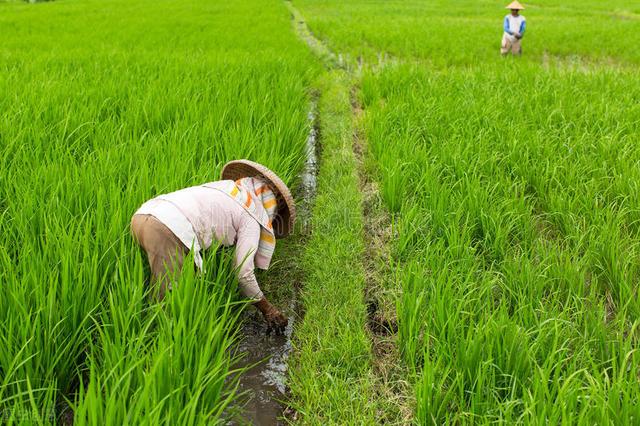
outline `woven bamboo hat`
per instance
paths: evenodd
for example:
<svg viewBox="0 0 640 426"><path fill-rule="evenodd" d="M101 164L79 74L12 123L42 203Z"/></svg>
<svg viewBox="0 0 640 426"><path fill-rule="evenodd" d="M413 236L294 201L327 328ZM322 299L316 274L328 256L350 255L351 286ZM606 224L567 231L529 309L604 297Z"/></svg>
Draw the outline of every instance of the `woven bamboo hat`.
<svg viewBox="0 0 640 426"><path fill-rule="evenodd" d="M525 8L522 4L517 1L512 1L507 7L506 5L506 9L515 10L524 10Z"/></svg>
<svg viewBox="0 0 640 426"><path fill-rule="evenodd" d="M279 177L272 171L268 168L258 163L248 160L243 159L230 161L222 169L222 180L236 180L245 177L259 177L269 182L276 191L276 197L278 205L277 211L273 223L274 235L278 238L283 238L287 236L292 232L294 225L296 216L295 203L293 198L289 189Z"/></svg>

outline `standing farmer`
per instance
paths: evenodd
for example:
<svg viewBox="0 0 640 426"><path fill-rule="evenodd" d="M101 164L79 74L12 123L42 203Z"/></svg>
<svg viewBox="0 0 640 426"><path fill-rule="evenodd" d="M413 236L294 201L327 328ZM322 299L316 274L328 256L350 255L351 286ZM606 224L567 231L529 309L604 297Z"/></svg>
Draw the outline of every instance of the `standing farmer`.
<svg viewBox="0 0 640 426"><path fill-rule="evenodd" d="M192 250L196 266L202 271L202 258L199 251L209 248L215 241L227 246L235 245L234 263L238 271L239 287L242 294L253 301L256 307L262 312L270 330L282 332L289 320L264 297L255 276L253 268L268 269L277 239L287 237L292 230L295 219L295 204L288 188L277 175L263 165L246 160L236 160L226 164L222 171L222 180L184 189L158 196L144 203L135 213L131 222L131 230L136 240L147 253L155 293L159 300L163 299L167 290L171 290L171 274L181 269L185 257Z"/></svg>
<svg viewBox="0 0 640 426"><path fill-rule="evenodd" d="M524 34L526 26L526 22L525 17L519 14L519 10L524 10L524 6L517 1L514 1L505 7L511 10L511 13L505 16L503 25L504 30L501 47L501 53L504 57L510 50L513 55L521 55L521 40Z"/></svg>

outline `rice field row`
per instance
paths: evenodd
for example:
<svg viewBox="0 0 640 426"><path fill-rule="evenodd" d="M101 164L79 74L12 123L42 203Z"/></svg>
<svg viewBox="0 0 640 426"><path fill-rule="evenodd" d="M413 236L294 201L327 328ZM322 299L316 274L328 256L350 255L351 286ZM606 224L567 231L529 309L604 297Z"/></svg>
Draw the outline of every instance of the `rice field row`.
<svg viewBox="0 0 640 426"><path fill-rule="evenodd" d="M501 69L482 69L443 76L420 70L400 69L365 77L363 86L372 152L380 173L382 195L395 217L394 257L397 263L399 345L405 361L416 373L417 421L421 423L484 421L620 424L638 418L638 301L639 244L637 182L639 120L629 119L640 112L630 101L640 95L637 84L616 74L587 75L558 73L540 74L537 69L522 66L514 76ZM511 96L512 87L518 87L518 97ZM394 150L388 150L390 136L394 141Z"/></svg>
<svg viewBox="0 0 640 426"><path fill-rule="evenodd" d="M145 294L146 259L129 235L129 219L140 204L154 195L217 179L222 165L233 158L250 158L272 167L291 185L304 161L309 81L318 69L309 52L290 30L289 16L281 2L230 2L144 1L132 3L118 0L77 2L72 0L32 5L21 3L0 4L0 26L4 36L0 51L0 286L0 409L3 423L53 423L75 417L76 424L202 424L218 420L234 396L234 380L229 378L233 360L229 349L237 337L237 297L227 255L209 259L210 268L204 278L186 274L166 307L148 303Z"/></svg>

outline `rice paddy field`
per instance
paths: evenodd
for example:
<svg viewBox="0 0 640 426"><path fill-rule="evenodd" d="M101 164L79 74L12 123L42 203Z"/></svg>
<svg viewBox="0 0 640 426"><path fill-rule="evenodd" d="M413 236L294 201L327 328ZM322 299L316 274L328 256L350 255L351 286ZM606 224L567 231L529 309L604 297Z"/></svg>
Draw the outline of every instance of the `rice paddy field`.
<svg viewBox="0 0 640 426"><path fill-rule="evenodd" d="M266 294L300 298L301 318L295 322L283 417L269 424L637 424L640 420L639 285L640 277L640 49L634 41L640 28L640 2L611 0L526 3L527 28L521 58L499 56L504 4L494 1L391 0L191 1L62 0L44 3L0 2L0 314L0 420L8 424L208 424L234 422L239 400L236 344L242 337L242 310L227 250L208 252L206 275L185 272L164 304L149 302L146 259L129 234L129 219L138 206L155 195L216 179L225 161L245 157L266 164L295 189L307 155L308 114L314 103L320 158L317 193L303 237L296 237L302 253L283 250L276 261L304 269L299 297L286 290L295 283L270 277Z"/></svg>
<svg viewBox="0 0 640 426"><path fill-rule="evenodd" d="M291 31L285 7L276 2L263 9L260 2L188 2L62 1L29 5L25 3L0 4L0 25L4 37L0 50L0 134L2 150L0 171L0 412L3 423L51 423L63 420L72 405L76 424L200 424L216 421L229 404L235 384L228 380L232 364L229 348L237 337L234 282L226 256L210 260L211 269L205 277L186 277L166 307L146 302L145 258L128 233L130 217L140 204L154 195L217 179L224 161L248 157L265 163L291 184L304 161L309 103L308 83L317 68L310 53Z"/></svg>

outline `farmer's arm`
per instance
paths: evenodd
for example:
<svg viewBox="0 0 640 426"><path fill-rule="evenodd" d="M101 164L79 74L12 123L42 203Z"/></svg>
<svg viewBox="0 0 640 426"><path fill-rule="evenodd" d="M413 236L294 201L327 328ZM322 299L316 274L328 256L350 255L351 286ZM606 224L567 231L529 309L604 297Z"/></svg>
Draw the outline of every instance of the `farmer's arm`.
<svg viewBox="0 0 640 426"><path fill-rule="evenodd" d="M505 17L504 20L503 27L505 32L509 34L513 34L512 33L509 28L509 22L508 17Z"/></svg>
<svg viewBox="0 0 640 426"><path fill-rule="evenodd" d="M258 247L260 235L260 226L254 219L245 221L247 222L238 230L237 235L235 255L235 265L238 270L239 291L246 297L255 301L258 301L264 297L256 279L255 272L254 257Z"/></svg>
<svg viewBox="0 0 640 426"><path fill-rule="evenodd" d="M244 296L253 300L255 305L262 313L269 327L268 331L274 330L277 333L282 333L288 322L287 318L281 313L266 299L261 290L256 279L254 269L254 257L258 247L260 235L260 225L252 219L239 229L237 234L235 258L236 266L240 265L238 270L239 286L241 292Z"/></svg>
<svg viewBox="0 0 640 426"><path fill-rule="evenodd" d="M519 32L520 37L522 37L524 34L526 27L526 22L524 19L521 23L520 27Z"/></svg>

